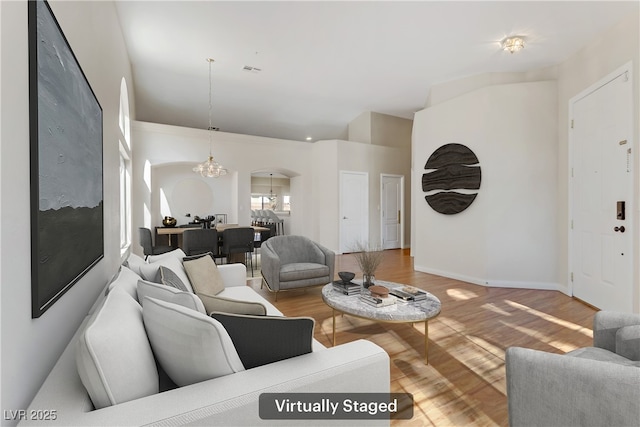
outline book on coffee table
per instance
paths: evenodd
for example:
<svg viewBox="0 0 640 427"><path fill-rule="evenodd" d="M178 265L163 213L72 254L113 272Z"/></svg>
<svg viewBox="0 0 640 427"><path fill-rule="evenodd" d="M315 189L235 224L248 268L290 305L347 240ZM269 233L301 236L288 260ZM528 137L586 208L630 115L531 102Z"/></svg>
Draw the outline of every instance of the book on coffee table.
<svg viewBox="0 0 640 427"><path fill-rule="evenodd" d="M426 299L427 293L417 288L405 286L405 287L390 288L389 293L405 301L418 301Z"/></svg>
<svg viewBox="0 0 640 427"><path fill-rule="evenodd" d="M392 305L396 303L396 299L392 296L389 296L385 298L380 298L367 295L361 295L361 300L365 303L371 305L375 307L382 307Z"/></svg>
<svg viewBox="0 0 640 427"><path fill-rule="evenodd" d="M341 281L336 281L332 282L333 286L333 289L346 295L355 295L360 293L360 285L350 282L346 283L340 280Z"/></svg>

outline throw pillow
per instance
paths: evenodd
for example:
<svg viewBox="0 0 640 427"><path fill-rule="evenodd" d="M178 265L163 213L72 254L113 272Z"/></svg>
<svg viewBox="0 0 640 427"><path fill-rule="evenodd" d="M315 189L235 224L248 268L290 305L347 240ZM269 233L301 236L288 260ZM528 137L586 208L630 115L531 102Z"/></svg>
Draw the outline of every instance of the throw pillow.
<svg viewBox="0 0 640 427"><path fill-rule="evenodd" d="M166 267L161 265L158 272L160 281L163 285L172 287L182 291L187 292L188 290L182 280L170 269Z"/></svg>
<svg viewBox="0 0 640 427"><path fill-rule="evenodd" d="M201 313L206 314L205 308L200 298L191 292L184 292L172 287L160 284L142 280L139 280L137 284L137 290L139 301L143 301L145 297L150 297L183 306L197 311Z"/></svg>
<svg viewBox="0 0 640 427"><path fill-rule="evenodd" d="M183 262L183 265L193 289L196 294L216 295L225 289L222 277L214 261L211 257L205 256L196 259Z"/></svg>
<svg viewBox="0 0 640 427"><path fill-rule="evenodd" d="M129 268L137 274L139 275L140 273L140 266L145 265L146 261L141 257L135 254L131 253L128 257L124 262L123 265Z"/></svg>
<svg viewBox="0 0 640 427"><path fill-rule="evenodd" d="M136 288L137 282L140 278L137 274L130 269L124 266L121 266L115 278L113 278L107 287L105 295L109 293L114 289L119 288L123 289L137 301L137 292Z"/></svg>
<svg viewBox="0 0 640 427"><path fill-rule="evenodd" d="M141 276L144 280L151 281L156 281L160 276L158 275L160 266L164 266L170 269L178 276L189 292L193 292L191 284L180 259L173 257L169 257L140 267Z"/></svg>
<svg viewBox="0 0 640 427"><path fill-rule="evenodd" d="M312 352L314 319L305 317L293 318L265 316L253 316L222 313L212 313L211 317L221 323L228 333L245 368L247 369Z"/></svg>
<svg viewBox="0 0 640 427"><path fill-rule="evenodd" d="M182 249L179 248L172 251L157 255L151 255L147 257L147 263L153 263L170 258L175 258L179 260L186 256L186 255Z"/></svg>
<svg viewBox="0 0 640 427"><path fill-rule="evenodd" d="M76 363L79 376L96 409L118 404L158 393L159 389L156 364L142 319L142 309L138 303L124 291L116 288L106 296L103 304L93 315L80 335L76 347Z"/></svg>
<svg viewBox="0 0 640 427"><path fill-rule="evenodd" d="M199 312L174 304L147 297L143 301L143 314L144 324L154 353L160 365L172 381L179 386L184 386L238 372L243 371L244 367L225 328L217 321Z"/></svg>
<svg viewBox="0 0 640 427"><path fill-rule="evenodd" d="M259 302L243 301L219 296L215 296L198 293L197 295L201 300L207 313L220 312L238 314L252 315L265 316L267 311L265 306Z"/></svg>

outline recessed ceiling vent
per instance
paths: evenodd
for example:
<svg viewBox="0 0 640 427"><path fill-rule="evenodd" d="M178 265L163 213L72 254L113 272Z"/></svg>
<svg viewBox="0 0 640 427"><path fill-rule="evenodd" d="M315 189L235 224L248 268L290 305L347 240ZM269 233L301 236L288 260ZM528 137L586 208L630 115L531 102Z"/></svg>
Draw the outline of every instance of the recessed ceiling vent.
<svg viewBox="0 0 640 427"><path fill-rule="evenodd" d="M246 65L243 67L243 71L251 72L256 73L258 73L262 71L261 69L256 67Z"/></svg>

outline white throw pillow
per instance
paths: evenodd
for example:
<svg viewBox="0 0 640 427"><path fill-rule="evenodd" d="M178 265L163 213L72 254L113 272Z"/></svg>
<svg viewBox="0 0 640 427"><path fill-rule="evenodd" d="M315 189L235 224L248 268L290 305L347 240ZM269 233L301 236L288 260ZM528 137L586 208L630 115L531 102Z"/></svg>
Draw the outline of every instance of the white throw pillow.
<svg viewBox="0 0 640 427"><path fill-rule="evenodd" d="M186 256L186 255L183 250L179 248L172 251L157 255L151 255L147 257L147 262L149 263L153 263L170 258L175 258L180 260Z"/></svg>
<svg viewBox="0 0 640 427"><path fill-rule="evenodd" d="M106 296L103 304L88 322L77 343L76 352L76 364L80 378L96 409L102 408L159 393L159 379L155 361L142 320L142 307L123 290L116 288Z"/></svg>
<svg viewBox="0 0 640 427"><path fill-rule="evenodd" d="M205 308L201 299L193 293L181 291L175 288L161 284L142 280L139 280L137 284L137 291L140 301L144 301L144 297L149 297L176 304L195 310L203 314L207 314Z"/></svg>
<svg viewBox="0 0 640 427"><path fill-rule="evenodd" d="M126 266L121 266L120 270L116 278L111 282L107 288L107 294L113 290L117 288L121 288L133 297L136 301L138 300L137 291L137 281L140 280L140 276Z"/></svg>
<svg viewBox="0 0 640 427"><path fill-rule="evenodd" d="M173 257L168 257L140 267L141 275L143 279L148 281L157 282L158 272L161 265L173 271L184 284L189 292L194 292L191 284L180 259Z"/></svg>
<svg viewBox="0 0 640 427"><path fill-rule="evenodd" d="M144 265L147 263L146 262L143 258L138 255L131 253L127 259L123 264L125 266L129 268L134 272L139 275L140 273L140 266Z"/></svg>
<svg viewBox="0 0 640 427"><path fill-rule="evenodd" d="M175 384L179 386L184 386L245 370L227 332L219 322L199 312L174 304L147 297L143 301L143 317L148 336L155 355L160 365Z"/></svg>

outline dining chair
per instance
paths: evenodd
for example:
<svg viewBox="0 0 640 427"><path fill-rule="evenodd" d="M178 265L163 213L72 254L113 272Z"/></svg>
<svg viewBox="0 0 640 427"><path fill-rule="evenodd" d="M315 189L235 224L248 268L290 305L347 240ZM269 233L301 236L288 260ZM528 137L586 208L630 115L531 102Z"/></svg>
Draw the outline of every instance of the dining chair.
<svg viewBox="0 0 640 427"><path fill-rule="evenodd" d="M197 255L212 252L214 260L220 257L218 231L214 229L206 229L189 229L184 231L182 239L182 248L186 255Z"/></svg>
<svg viewBox="0 0 640 427"><path fill-rule="evenodd" d="M175 249L174 247L170 246L165 246L161 245L155 246L153 245L152 236L151 230L147 228L143 227L139 227L139 242L143 249L143 252L145 256L145 260L149 255L156 255L164 253L169 252Z"/></svg>
<svg viewBox="0 0 640 427"><path fill-rule="evenodd" d="M253 259L251 254L254 252L254 244L255 232L253 227L239 227L235 228L228 228L223 231L222 246L221 256L226 257L228 263L232 254L245 254L245 265L249 262L251 266L251 273L253 277Z"/></svg>

